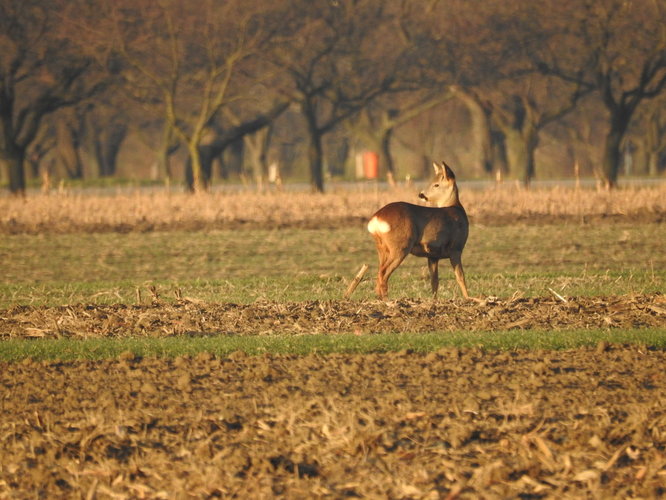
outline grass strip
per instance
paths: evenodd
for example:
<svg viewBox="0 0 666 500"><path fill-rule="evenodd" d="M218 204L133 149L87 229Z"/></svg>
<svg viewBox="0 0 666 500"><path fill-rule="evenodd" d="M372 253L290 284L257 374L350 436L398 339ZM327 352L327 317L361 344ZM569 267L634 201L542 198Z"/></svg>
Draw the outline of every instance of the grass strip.
<svg viewBox="0 0 666 500"><path fill-rule="evenodd" d="M488 350L537 349L567 349L595 345L602 342L625 344L637 344L661 349L666 348L666 329L651 328L647 329L543 330L518 330L487 332L436 332L421 334L317 335L239 336L136 338L101 338L89 339L9 340L0 342L0 361L41 360L86 360L111 359L127 352L143 357L174 357L207 352L222 357L241 350L250 355L258 355L266 353L303 355L310 354L395 352L407 349L419 352L427 352L446 347L468 348L477 347Z"/></svg>

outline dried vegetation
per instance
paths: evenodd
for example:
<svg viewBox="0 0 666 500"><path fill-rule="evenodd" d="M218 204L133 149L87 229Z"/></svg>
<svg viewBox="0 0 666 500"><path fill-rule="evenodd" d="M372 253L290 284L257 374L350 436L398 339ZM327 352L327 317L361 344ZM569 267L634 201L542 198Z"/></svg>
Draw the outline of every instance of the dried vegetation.
<svg viewBox="0 0 666 500"><path fill-rule="evenodd" d="M634 347L601 345L596 348L542 352L484 352L480 350L443 349L426 355L406 352L392 354L248 357L238 352L225 359L204 354L172 360L138 359L129 354L113 361L0 363L0 383L3 393L0 409L0 498L277 498L652 498L666 494L666 352Z"/></svg>
<svg viewBox="0 0 666 500"><path fill-rule="evenodd" d="M487 299L481 304L452 300L424 300L402 299L388 302L372 301L368 302L334 301L281 302L259 301L249 304L191 302L185 299L171 304L155 301L149 305L93 305L79 304L55 307L16 306L0 312L0 339L35 338L77 338L145 336L154 337L181 335L241 335L375 333L381 332L484 331L519 329L548 329L629 328L658 327L666 325L666 298L660 294L613 297L582 297L563 300L547 297L505 299Z"/></svg>
<svg viewBox="0 0 666 500"><path fill-rule="evenodd" d="M415 189L377 191L367 187L353 190L334 190L327 195L289 192L259 194L251 191L231 193L216 192L198 196L166 192L123 194L108 196L66 193L30 196L27 200L5 197L0 198L0 233L14 234L23 233L94 231L149 231L153 230L296 227L307 228L340 227L364 223L370 214L387 202L398 200L417 200ZM506 185L500 189L472 190L461 187L461 199L474 223L497 224L558 222L562 221L591 222L599 219L625 221L660 222L666 213L666 183L650 187L630 188L609 192L605 191L561 188L525 190Z"/></svg>

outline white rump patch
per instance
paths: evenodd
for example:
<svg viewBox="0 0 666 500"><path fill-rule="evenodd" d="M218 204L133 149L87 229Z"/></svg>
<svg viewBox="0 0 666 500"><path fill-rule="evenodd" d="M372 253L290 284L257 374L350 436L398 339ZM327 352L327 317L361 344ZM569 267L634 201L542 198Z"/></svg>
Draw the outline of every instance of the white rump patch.
<svg viewBox="0 0 666 500"><path fill-rule="evenodd" d="M380 219L376 216L369 221L367 228L369 232L373 234L378 233L388 233L391 229L389 223Z"/></svg>

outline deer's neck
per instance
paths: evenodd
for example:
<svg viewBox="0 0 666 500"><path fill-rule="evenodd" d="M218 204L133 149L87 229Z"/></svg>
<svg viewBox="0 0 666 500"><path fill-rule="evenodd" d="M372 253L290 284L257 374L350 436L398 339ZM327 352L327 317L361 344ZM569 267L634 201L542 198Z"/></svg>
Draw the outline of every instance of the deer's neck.
<svg viewBox="0 0 666 500"><path fill-rule="evenodd" d="M456 206L462 206L459 200L458 191L457 186L454 186L449 195L449 196L440 200L436 203L436 207L441 208Z"/></svg>

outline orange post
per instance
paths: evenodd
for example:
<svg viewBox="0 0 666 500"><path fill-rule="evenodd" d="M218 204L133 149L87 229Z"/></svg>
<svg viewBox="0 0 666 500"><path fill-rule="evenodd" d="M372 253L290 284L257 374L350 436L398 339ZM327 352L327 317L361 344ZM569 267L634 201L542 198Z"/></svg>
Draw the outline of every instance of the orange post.
<svg viewBox="0 0 666 500"><path fill-rule="evenodd" d="M367 179L376 179L378 176L378 162L379 158L377 153L372 151L367 151L363 153L363 164L364 174Z"/></svg>

